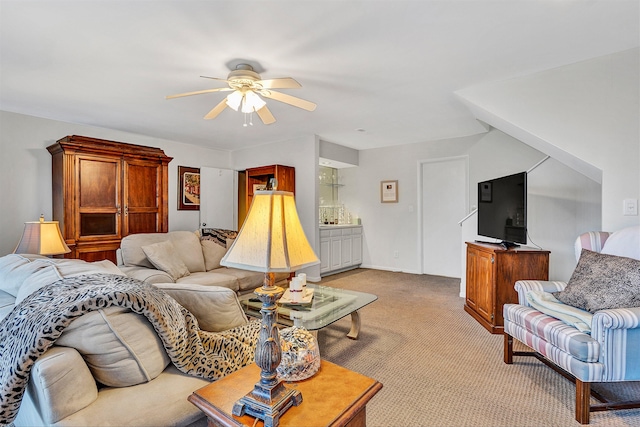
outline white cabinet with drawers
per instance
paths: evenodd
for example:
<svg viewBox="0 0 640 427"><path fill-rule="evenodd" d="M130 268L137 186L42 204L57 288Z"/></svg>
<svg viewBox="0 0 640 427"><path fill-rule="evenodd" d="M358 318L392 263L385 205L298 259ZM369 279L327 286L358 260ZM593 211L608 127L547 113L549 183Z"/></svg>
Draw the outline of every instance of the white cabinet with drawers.
<svg viewBox="0 0 640 427"><path fill-rule="evenodd" d="M320 272L322 276L356 268L362 263L362 226L358 225L340 225L338 226L324 226L320 227L320 250L321 268Z"/></svg>

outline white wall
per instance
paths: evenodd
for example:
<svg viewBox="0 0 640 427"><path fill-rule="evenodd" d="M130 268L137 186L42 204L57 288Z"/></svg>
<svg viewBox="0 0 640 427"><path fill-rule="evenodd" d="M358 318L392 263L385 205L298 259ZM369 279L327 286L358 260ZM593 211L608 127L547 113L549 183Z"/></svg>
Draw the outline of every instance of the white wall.
<svg viewBox="0 0 640 427"><path fill-rule="evenodd" d="M547 156L497 129L493 129L486 134L463 138L360 151L360 163L358 167L339 170L343 185L340 189L340 201L346 205L353 214L362 218L364 237L363 267L420 273L418 199L418 162L467 154L469 161L469 206L473 209L477 202L477 183L484 180L528 170ZM548 159L529 174L528 191L528 221L530 241L550 251L550 278L567 281L576 264L573 255L573 242L581 232L598 229L600 222L600 184L586 177L554 159ZM379 181L398 179L399 203L380 204ZM473 215L462 225L462 242L483 238L477 235L477 218ZM465 263L464 244L460 258L463 272ZM461 277L461 294L464 295L464 277ZM396 249L400 255L397 259L392 256Z"/></svg>
<svg viewBox="0 0 640 427"><path fill-rule="evenodd" d="M622 201L627 198L640 199L640 47L527 76L465 89L457 92L478 118L538 149L588 176L595 177L601 172L602 182L602 220L601 229L611 231L640 223L640 216L622 216Z"/></svg>
<svg viewBox="0 0 640 427"><path fill-rule="evenodd" d="M574 254L574 241L583 232L597 230L601 223L601 185L568 167L555 159L548 159L528 175L528 204L527 208L528 238L529 246L538 246L551 251L549 277L553 280L568 281L577 263Z"/></svg>
<svg viewBox="0 0 640 427"><path fill-rule="evenodd" d="M345 204L353 215L361 218L363 227L363 267L414 273L419 273L420 265L418 225L418 165L420 161L464 155L482 136L476 136L383 148L360 150L358 167L343 169L339 171L344 186L339 191L340 201ZM380 182L384 180L398 180L398 203L380 203ZM398 251L398 258L393 257L394 251Z"/></svg>
<svg viewBox="0 0 640 427"><path fill-rule="evenodd" d="M174 158L169 164L169 230L194 230L198 228L199 216L198 211L177 211L177 165L195 167L208 166L225 168L230 166L230 154L224 151L208 149L191 145L96 127L72 124L2 111L0 111L0 174L2 181L0 188L0 256L12 252L21 235L25 221L37 220L40 214L44 214L47 221L52 219L51 156L45 148L66 135L79 135L162 148L167 155Z"/></svg>
<svg viewBox="0 0 640 427"><path fill-rule="evenodd" d="M238 170L254 167L277 164L295 167L296 190L295 194L296 204L301 223L309 242L319 257L318 204L318 179L319 167L318 163L319 149L319 142L317 136L310 136L297 138L286 141L234 151L231 157L233 169ZM316 265L303 270L307 275L309 280L320 280L320 266Z"/></svg>

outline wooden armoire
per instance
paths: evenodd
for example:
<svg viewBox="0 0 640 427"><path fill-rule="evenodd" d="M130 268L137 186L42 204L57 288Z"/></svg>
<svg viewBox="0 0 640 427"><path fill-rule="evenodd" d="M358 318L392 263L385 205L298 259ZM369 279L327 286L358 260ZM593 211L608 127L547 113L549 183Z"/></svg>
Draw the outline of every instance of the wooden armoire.
<svg viewBox="0 0 640 427"><path fill-rule="evenodd" d="M122 237L137 233L168 231L168 163L172 160L161 149L74 135L62 138L46 149L52 154L53 220L59 221L63 236L71 251L66 257L94 261L106 259L116 262L116 251L119 247Z"/></svg>

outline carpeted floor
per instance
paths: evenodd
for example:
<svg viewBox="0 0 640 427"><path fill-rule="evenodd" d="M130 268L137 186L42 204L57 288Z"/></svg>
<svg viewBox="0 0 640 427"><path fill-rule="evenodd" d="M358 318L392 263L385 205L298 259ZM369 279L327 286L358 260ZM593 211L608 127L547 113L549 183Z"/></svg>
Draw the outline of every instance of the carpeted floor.
<svg viewBox="0 0 640 427"><path fill-rule="evenodd" d="M351 326L349 316L319 331L318 338L323 358L378 380L384 387L367 405L367 423L372 426L579 426L574 417L575 385L540 362L530 357L516 357L513 365L503 364L503 336L490 334L463 310L464 300L459 297L459 279L360 269L323 278L319 284L377 294L379 299L360 311L362 326L357 342L345 337ZM640 409L591 413L591 426L640 426ZM617 383L608 391L625 394L625 398L640 399L640 383Z"/></svg>

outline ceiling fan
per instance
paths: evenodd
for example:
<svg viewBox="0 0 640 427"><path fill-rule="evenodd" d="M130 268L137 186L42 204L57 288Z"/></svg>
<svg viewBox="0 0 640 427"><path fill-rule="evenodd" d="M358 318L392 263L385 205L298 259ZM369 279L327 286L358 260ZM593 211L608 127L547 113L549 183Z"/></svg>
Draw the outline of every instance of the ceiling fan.
<svg viewBox="0 0 640 427"><path fill-rule="evenodd" d="M315 103L283 93L271 89L285 89L300 88L301 86L295 79L288 77L262 80L260 75L250 65L242 63L235 66L235 70L231 71L226 79L204 76L200 77L227 82L228 87L208 89L166 96L166 99L170 99L194 95L216 92L232 92L203 117L206 119L214 119L228 106L236 111L240 108L245 115L245 122L243 126L247 126L246 116L255 111L264 124L270 124L276 121L270 110L266 107L266 103L260 96L278 101L309 111L314 111L316 107Z"/></svg>

